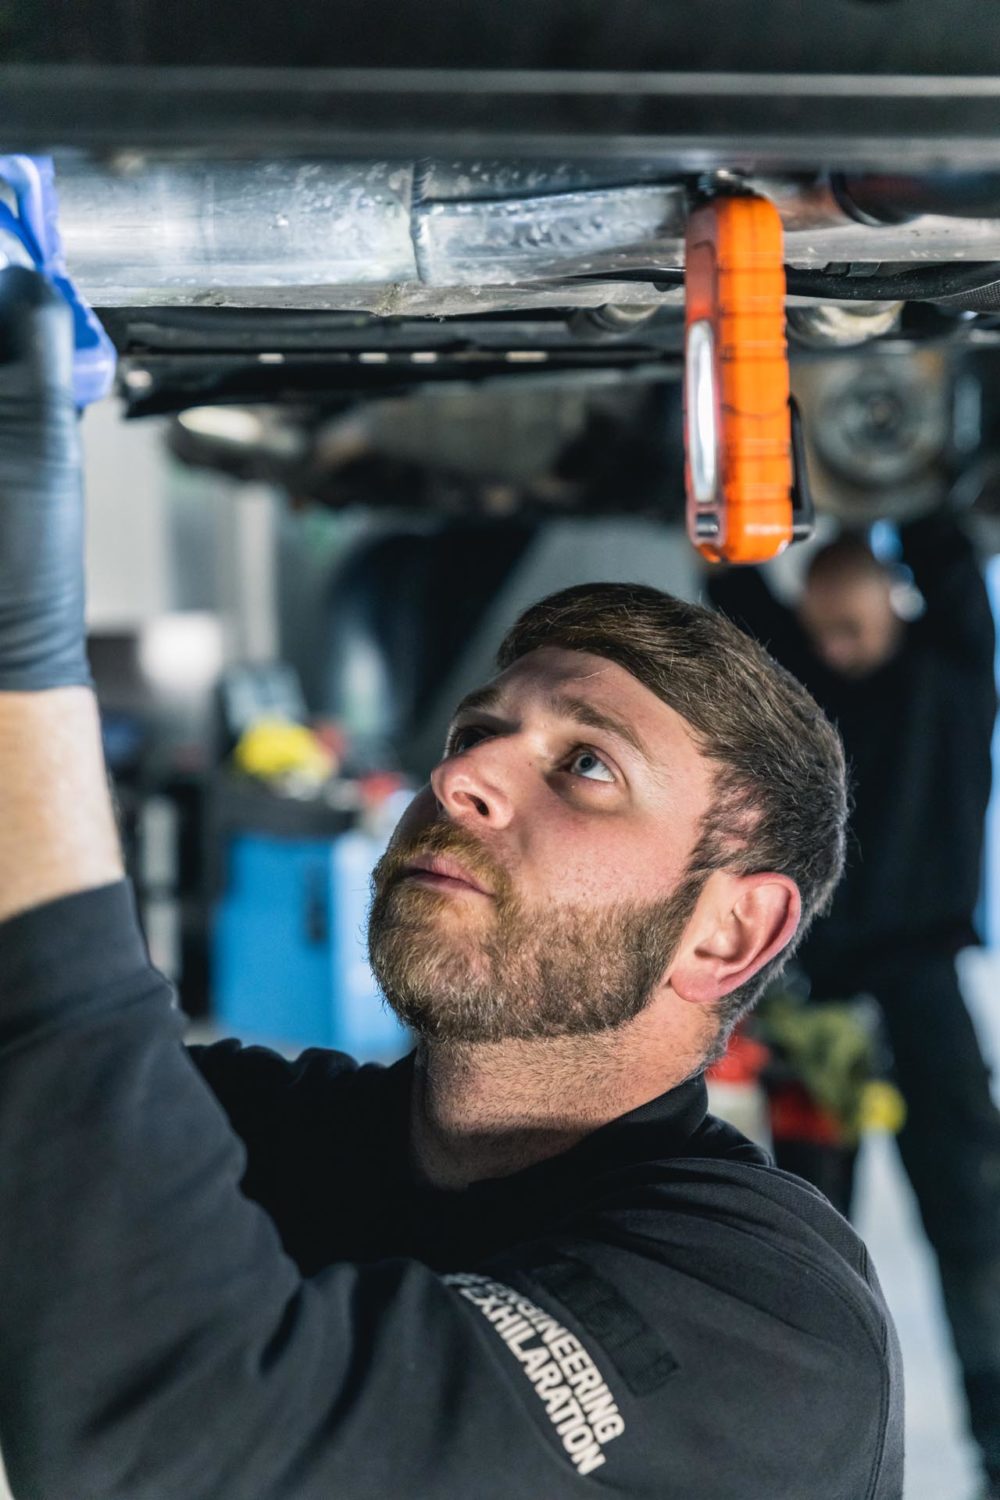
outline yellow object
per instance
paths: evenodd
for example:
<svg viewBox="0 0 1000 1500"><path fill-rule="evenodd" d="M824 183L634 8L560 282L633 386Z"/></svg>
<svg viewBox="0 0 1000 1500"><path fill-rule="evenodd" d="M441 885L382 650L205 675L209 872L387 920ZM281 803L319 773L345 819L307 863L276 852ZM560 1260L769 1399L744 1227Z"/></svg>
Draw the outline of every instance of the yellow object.
<svg viewBox="0 0 1000 1500"><path fill-rule="evenodd" d="M835 1121L842 1143L856 1146L864 1129L898 1132L906 1120L906 1107L902 1096L892 1084L873 1075L877 1064L877 1045L870 1005L853 1001L813 1004L779 987L769 992L762 1001L755 1020L758 1037L778 1056L784 1069L805 1090L812 1102Z"/></svg>
<svg viewBox="0 0 1000 1500"><path fill-rule="evenodd" d="M862 1130L874 1129L896 1134L902 1129L906 1119L906 1104L900 1091L890 1083L875 1079L867 1084L862 1093L860 1114Z"/></svg>
<svg viewBox="0 0 1000 1500"><path fill-rule="evenodd" d="M233 752L234 763L245 773L266 780L278 779L293 775L301 775L319 782L326 780L335 770L335 758L311 730L302 725L277 719L261 719L243 733Z"/></svg>

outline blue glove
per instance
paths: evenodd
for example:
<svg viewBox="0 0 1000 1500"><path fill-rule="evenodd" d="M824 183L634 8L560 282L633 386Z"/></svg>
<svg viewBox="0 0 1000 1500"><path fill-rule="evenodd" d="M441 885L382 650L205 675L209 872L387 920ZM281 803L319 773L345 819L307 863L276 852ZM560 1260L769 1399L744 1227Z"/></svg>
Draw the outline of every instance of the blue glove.
<svg viewBox="0 0 1000 1500"><path fill-rule="evenodd" d="M65 301L39 273L15 265L0 270L0 691L33 691L92 683L85 648L84 597L84 507L79 432L73 390L74 337L72 315Z"/></svg>

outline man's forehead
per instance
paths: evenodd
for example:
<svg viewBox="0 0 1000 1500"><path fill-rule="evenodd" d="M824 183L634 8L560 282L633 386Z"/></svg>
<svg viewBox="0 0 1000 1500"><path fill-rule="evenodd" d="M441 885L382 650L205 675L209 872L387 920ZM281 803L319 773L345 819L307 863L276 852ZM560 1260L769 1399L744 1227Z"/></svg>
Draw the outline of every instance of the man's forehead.
<svg viewBox="0 0 1000 1500"><path fill-rule="evenodd" d="M643 693L648 692L638 680L615 662L595 654L552 647L542 647L527 653L481 687L468 694L460 706L485 707L488 702L495 707L533 697L547 697L564 691L580 698L591 697L596 700L616 695L631 694L633 688Z"/></svg>
<svg viewBox="0 0 1000 1500"><path fill-rule="evenodd" d="M491 681L467 696L457 708L455 716L478 710L500 712L536 706L567 717L582 718L581 709L590 709L593 727L603 727L597 722L603 714L607 720L606 727L614 733L629 729L638 749L654 763L658 760L657 751L668 737L674 744L680 736L694 747L694 737L684 718L618 663L595 654L546 646L526 654Z"/></svg>

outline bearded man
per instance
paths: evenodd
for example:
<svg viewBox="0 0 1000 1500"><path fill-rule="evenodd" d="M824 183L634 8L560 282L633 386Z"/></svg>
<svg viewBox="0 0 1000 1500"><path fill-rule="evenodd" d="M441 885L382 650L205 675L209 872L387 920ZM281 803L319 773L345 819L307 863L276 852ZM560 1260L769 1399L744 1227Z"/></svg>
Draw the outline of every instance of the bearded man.
<svg viewBox="0 0 1000 1500"><path fill-rule="evenodd" d="M844 771L838 738L805 691L729 623L646 587L588 584L529 609L501 645L496 679L458 707L442 761L411 805L375 878L369 946L386 997L416 1033L416 1052L389 1070L314 1051L293 1062L230 1042L186 1053L170 989L149 965L122 870L83 646L80 488L61 308L34 277L0 272L0 928L0 1440L15 1495L103 1500L387 1500L561 1500L587 1493L683 1500L898 1500L902 1488L901 1385L895 1337L863 1245L816 1191L772 1168L758 1148L706 1113L703 1067L830 895L843 859Z"/></svg>

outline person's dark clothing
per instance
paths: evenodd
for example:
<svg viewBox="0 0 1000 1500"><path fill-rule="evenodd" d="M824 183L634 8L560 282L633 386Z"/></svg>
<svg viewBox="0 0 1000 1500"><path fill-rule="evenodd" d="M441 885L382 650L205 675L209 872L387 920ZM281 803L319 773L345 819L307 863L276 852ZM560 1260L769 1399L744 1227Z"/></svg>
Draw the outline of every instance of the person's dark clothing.
<svg viewBox="0 0 1000 1500"><path fill-rule="evenodd" d="M401 1494L432 1500L553 1500L590 1493L655 1500L900 1500L902 1479L901 1384L896 1339L863 1245L814 1189L777 1171L739 1132L709 1116L700 1076L596 1131L566 1153L508 1177L450 1193L420 1184L407 1152L411 1060L386 1070L317 1050L293 1062L230 1042L186 1054L168 986L148 966L124 883L55 902L0 926L0 1441L15 1493L27 1500L321 1500L380 1500Z"/></svg>
<svg viewBox="0 0 1000 1500"><path fill-rule="evenodd" d="M819 919L797 958L819 1002L869 992L880 1004L908 1117L898 1143L939 1263L945 1302L969 1397L970 1422L990 1473L1000 1479L1000 1116L992 1100L989 1075L958 982L954 959L959 947L978 941L974 926L990 778L990 750L995 710L994 631L989 601L970 543L953 522L937 517L902 527L904 556L927 603L924 615L907 627L902 649L890 663L866 679L852 681L829 670L814 654L793 613L775 600L760 577L748 569L716 576L709 585L713 602L756 637L808 687L843 735L854 795L846 874L828 917ZM846 1210L852 1179L850 1153L778 1147L778 1163L824 1186L839 1185L838 1205Z"/></svg>
<svg viewBox="0 0 1000 1500"><path fill-rule="evenodd" d="M973 921L979 893L984 824L991 786L991 741L996 708L994 669L995 635L988 595L970 542L950 518L933 517L902 527L903 555L926 602L924 615L906 627L903 647L887 664L863 679L850 679L830 669L813 650L794 613L777 601L756 569L735 569L709 576L711 602L756 638L809 689L842 733L854 797L846 871L829 916L815 925L802 959L807 970L851 976L858 963L906 944L932 952L955 951L977 940Z"/></svg>

